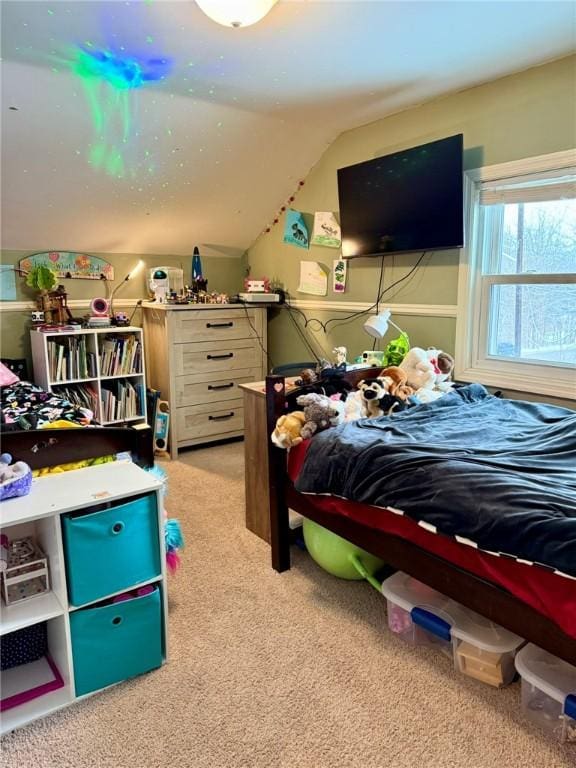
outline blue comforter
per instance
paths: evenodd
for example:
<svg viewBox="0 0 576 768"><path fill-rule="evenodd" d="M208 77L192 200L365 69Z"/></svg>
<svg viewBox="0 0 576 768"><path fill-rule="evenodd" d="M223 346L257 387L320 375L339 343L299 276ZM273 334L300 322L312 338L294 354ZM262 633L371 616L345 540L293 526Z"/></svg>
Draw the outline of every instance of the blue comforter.
<svg viewBox="0 0 576 768"><path fill-rule="evenodd" d="M389 417L364 419L322 432L313 438L295 486L299 492L337 495L356 502L397 509L435 532L461 538L481 549L537 563L576 577L576 412L551 405L501 399L491 396L481 385L475 384L457 389L433 403L420 405Z"/></svg>

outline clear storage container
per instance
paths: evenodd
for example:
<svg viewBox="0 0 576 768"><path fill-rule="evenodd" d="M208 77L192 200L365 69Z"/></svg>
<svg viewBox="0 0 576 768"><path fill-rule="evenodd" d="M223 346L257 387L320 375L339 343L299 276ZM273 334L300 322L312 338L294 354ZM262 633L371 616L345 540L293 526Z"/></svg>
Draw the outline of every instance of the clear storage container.
<svg viewBox="0 0 576 768"><path fill-rule="evenodd" d="M549 733L552 737L562 742L571 742L576 744L576 667L561 660L532 644L528 644L518 654L515 661L516 668L522 679L522 709L526 717L532 722Z"/></svg>
<svg viewBox="0 0 576 768"><path fill-rule="evenodd" d="M388 623L390 630L412 645L423 645L439 649L454 660L455 668L464 674L496 687L509 684L515 678L514 657L518 648L524 643L523 639L407 575L398 571L382 583L382 591L387 601Z"/></svg>

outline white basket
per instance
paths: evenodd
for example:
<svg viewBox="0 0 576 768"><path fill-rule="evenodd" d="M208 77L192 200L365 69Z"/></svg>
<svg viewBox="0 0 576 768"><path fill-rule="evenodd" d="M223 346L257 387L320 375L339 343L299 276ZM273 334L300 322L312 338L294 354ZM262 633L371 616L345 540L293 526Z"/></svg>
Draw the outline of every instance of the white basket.
<svg viewBox="0 0 576 768"><path fill-rule="evenodd" d="M7 567L2 573L2 596L7 606L18 602L29 599L48 592L50 588L49 583L48 562L46 557L32 537L28 537L11 541L9 545Z"/></svg>
<svg viewBox="0 0 576 768"><path fill-rule="evenodd" d="M523 639L407 575L398 571L382 583L382 591L387 600L388 624L390 629L411 645L424 645L437 648L453 659L456 669L466 675L496 687L508 685L514 678L514 656L519 647L524 643Z"/></svg>

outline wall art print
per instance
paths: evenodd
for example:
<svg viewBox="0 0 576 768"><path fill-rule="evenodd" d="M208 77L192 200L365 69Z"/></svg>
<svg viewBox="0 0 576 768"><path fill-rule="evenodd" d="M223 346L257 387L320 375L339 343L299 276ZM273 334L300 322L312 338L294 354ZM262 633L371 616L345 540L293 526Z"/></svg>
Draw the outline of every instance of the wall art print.
<svg viewBox="0 0 576 768"><path fill-rule="evenodd" d="M28 272L35 266L44 265L54 271L59 278L78 279L95 279L114 280L114 266L100 257L88 255L83 253L55 251L39 253L26 257L19 262L19 268L24 272Z"/></svg>

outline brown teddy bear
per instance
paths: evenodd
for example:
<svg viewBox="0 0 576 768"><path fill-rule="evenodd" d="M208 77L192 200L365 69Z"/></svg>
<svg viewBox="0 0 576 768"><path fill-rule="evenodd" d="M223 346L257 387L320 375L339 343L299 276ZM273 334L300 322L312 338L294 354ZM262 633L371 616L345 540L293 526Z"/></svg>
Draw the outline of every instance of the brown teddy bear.
<svg viewBox="0 0 576 768"><path fill-rule="evenodd" d="M305 423L302 428L301 435L303 439L308 439L317 432L328 428L332 426L336 426L343 421L344 409L344 403L338 399L333 399L325 395L314 393L310 393L299 396L297 400L298 405L304 406Z"/></svg>

